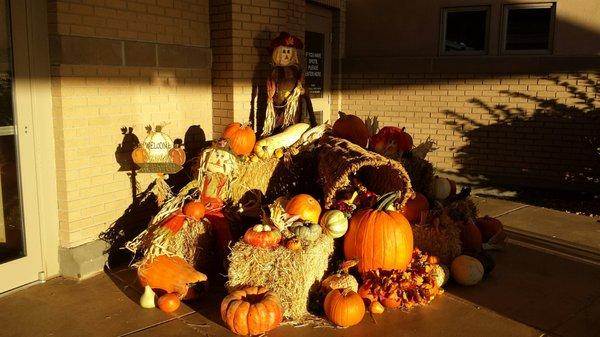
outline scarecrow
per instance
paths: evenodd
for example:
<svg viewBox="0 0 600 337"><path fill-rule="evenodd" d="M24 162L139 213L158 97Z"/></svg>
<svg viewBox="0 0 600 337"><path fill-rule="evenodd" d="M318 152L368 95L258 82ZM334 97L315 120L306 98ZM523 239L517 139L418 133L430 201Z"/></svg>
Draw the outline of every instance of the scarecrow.
<svg viewBox="0 0 600 337"><path fill-rule="evenodd" d="M311 126L316 126L316 120L308 92L304 90L302 83L304 79L303 71L299 64L298 53L303 47L302 41L297 37L285 32L281 32L271 43L269 49L272 55L273 68L267 83L267 109L262 134L262 136L270 135L302 120L303 108L303 100L306 107L306 109Z"/></svg>

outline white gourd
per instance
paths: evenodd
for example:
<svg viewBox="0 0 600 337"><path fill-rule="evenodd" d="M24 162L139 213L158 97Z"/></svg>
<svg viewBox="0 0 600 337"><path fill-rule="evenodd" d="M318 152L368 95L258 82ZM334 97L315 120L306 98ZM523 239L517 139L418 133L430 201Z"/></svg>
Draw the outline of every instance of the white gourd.
<svg viewBox="0 0 600 337"><path fill-rule="evenodd" d="M142 308L155 308L155 299L156 295L152 289L149 285L145 285L144 292L140 298L140 304Z"/></svg>
<svg viewBox="0 0 600 337"><path fill-rule="evenodd" d="M293 144L301 137L304 132L310 128L309 124L303 123L298 123L289 127L279 134L264 138L256 142L254 149L255 154L260 158L263 159L271 157L276 149L281 148L287 148Z"/></svg>

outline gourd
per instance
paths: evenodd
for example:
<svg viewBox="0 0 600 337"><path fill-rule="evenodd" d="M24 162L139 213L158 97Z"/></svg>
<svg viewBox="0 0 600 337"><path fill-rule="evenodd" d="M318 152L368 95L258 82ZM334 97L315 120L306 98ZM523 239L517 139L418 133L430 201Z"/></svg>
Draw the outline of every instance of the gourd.
<svg viewBox="0 0 600 337"><path fill-rule="evenodd" d="M251 154L255 144L256 140L256 136L253 129L246 124L236 123L235 122L228 125L223 132L222 137L227 140L231 149L234 154L239 155L247 156Z"/></svg>
<svg viewBox="0 0 600 337"><path fill-rule="evenodd" d="M249 287L244 289L234 291L224 298L220 307L221 318L232 332L241 335L259 335L269 331L277 327L281 322L283 318L283 309L279 299L274 293L263 287Z"/></svg>
<svg viewBox="0 0 600 337"><path fill-rule="evenodd" d="M355 266L359 262L355 260L349 260L342 262L337 272L327 277L322 281L321 286L322 290L326 292L335 289L344 289L348 288L356 292L358 292L359 285L355 277L349 274L349 269Z"/></svg>
<svg viewBox="0 0 600 337"><path fill-rule="evenodd" d="M339 117L334 123L332 129L335 136L345 139L351 142L364 148L366 148L368 143L369 137L369 132L367 127L363 121L358 117L354 115L350 115L339 111Z"/></svg>
<svg viewBox="0 0 600 337"><path fill-rule="evenodd" d="M293 215L297 215L303 220L309 221L315 223L319 223L319 218L321 211L321 207L318 201L311 196L307 194L300 194L295 196L286 204L285 209L286 213Z"/></svg>
<svg viewBox="0 0 600 337"><path fill-rule="evenodd" d="M290 232L292 232L297 238L311 242L315 241L322 233L322 229L320 225L315 223L307 223L297 222L292 224L289 228Z"/></svg>
<svg viewBox="0 0 600 337"><path fill-rule="evenodd" d="M174 143L174 147L173 148L169 150L169 157L171 158L172 162L178 165L182 165L184 164L186 160L186 156L184 151L180 144L182 144L181 139L176 139Z"/></svg>
<svg viewBox="0 0 600 337"><path fill-rule="evenodd" d="M433 183L433 197L438 200L443 200L455 194L456 194L456 186L455 182L449 179L436 176Z"/></svg>
<svg viewBox="0 0 600 337"><path fill-rule="evenodd" d="M362 298L355 292L349 289L334 289L329 292L326 297L324 303L324 310L327 317L330 321L339 326L346 327L352 326L358 324L363 318L366 310Z"/></svg>
<svg viewBox="0 0 600 337"><path fill-rule="evenodd" d="M398 192L392 192L382 196L373 207L357 211L351 218L348 232L344 238L344 252L346 259L358 258L359 262L358 267L359 272L363 273L369 270L381 269L386 270L394 269L404 271L412 259L413 251L413 234L411 226L408 221L400 212L385 210L391 206L398 197Z"/></svg>
<svg viewBox="0 0 600 337"><path fill-rule="evenodd" d="M344 213L338 210L330 210L325 212L321 218L320 223L323 229L323 232L333 238L339 238L346 234L348 227L348 220Z"/></svg>
<svg viewBox="0 0 600 337"><path fill-rule="evenodd" d="M273 156L275 150L283 147L285 148L290 146L296 142L302 135L305 131L309 129L310 125L305 123L297 123L287 128L282 132L276 135L270 136L257 141L254 147L254 151L258 158L264 159Z"/></svg>
<svg viewBox="0 0 600 337"><path fill-rule="evenodd" d="M140 304L142 308L155 308L155 298L156 294L155 293L149 285L144 286L144 292L140 298Z"/></svg>
<svg viewBox="0 0 600 337"><path fill-rule="evenodd" d="M142 286L149 286L156 289L161 289L169 293L177 293L182 297L186 295L188 291L189 285L207 280L206 275L197 271L183 259L177 256L171 256L161 255L141 264L138 268L138 277Z"/></svg>

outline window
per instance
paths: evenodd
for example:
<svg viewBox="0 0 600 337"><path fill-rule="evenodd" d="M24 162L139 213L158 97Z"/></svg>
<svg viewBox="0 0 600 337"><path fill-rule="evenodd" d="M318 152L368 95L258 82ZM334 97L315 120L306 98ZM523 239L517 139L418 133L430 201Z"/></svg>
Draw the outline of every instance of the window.
<svg viewBox="0 0 600 337"><path fill-rule="evenodd" d="M455 54L464 55L478 55L487 54L488 38L489 7L485 6L479 7L468 7L444 8L442 12L442 25L440 54L445 55L451 55Z"/></svg>
<svg viewBox="0 0 600 337"><path fill-rule="evenodd" d="M546 4L532 4L508 5L504 7L502 50L504 54L521 54L544 53L551 53L552 49L555 8L555 3L548 3Z"/></svg>

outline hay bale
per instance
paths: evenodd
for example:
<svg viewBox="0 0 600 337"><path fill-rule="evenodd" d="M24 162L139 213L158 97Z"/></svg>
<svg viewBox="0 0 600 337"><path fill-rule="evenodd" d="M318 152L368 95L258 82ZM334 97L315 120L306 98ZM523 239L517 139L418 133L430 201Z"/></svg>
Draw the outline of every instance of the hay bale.
<svg viewBox="0 0 600 337"><path fill-rule="evenodd" d="M455 257L461 254L460 227L453 225L445 227L427 224L425 225L413 225L413 229L414 245L423 251L427 252L431 255L439 257L443 264L449 265Z"/></svg>
<svg viewBox="0 0 600 337"><path fill-rule="evenodd" d="M231 184L231 198L236 204L248 191L256 190L265 194L269 185L269 182L274 172L280 161L280 159L272 157L264 160L259 160L255 162L249 161L243 162L239 162L237 168L236 177Z"/></svg>
<svg viewBox="0 0 600 337"><path fill-rule="evenodd" d="M275 249L256 248L241 241L236 243L232 248L229 257L228 281L226 285L229 290L247 286L265 286L278 295L284 309L284 316L293 320L301 320L309 314L307 310L309 295L318 286L328 267L329 258L333 252L334 247L332 238L322 234L314 243L304 243L301 250L293 251L281 246Z"/></svg>
<svg viewBox="0 0 600 337"><path fill-rule="evenodd" d="M400 162L364 149L343 139L331 136L324 136L321 141L318 169L320 179L324 192L324 204L326 208L330 207L336 197L337 192L351 185L350 177L355 174L368 190L381 194L393 191L401 191L401 196L398 207L402 207L413 193L411 182L408 174Z"/></svg>

